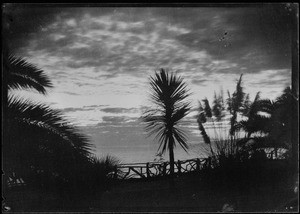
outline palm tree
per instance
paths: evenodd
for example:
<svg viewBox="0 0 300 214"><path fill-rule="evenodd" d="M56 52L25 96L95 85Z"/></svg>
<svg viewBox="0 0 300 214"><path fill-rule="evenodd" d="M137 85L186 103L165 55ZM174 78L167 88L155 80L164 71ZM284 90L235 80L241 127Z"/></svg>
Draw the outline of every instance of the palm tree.
<svg viewBox="0 0 300 214"><path fill-rule="evenodd" d="M278 148L290 149L292 148L291 135L292 126L291 122L294 114L291 109L291 105L293 98L291 90L288 86L283 92L284 93L280 96L273 102L267 99L260 99L260 93L258 92L253 102L249 102L248 106L244 105L244 110L243 115L247 117L247 120L243 120L238 123L236 127L238 129L243 128L247 133L247 139L239 141L241 144L246 143L253 133L258 132L264 133L267 135L263 137L254 137L255 141L252 147L255 148L275 148L275 156ZM261 112L265 114L263 116Z"/></svg>
<svg viewBox="0 0 300 214"><path fill-rule="evenodd" d="M273 106L272 108L272 103L270 100L266 99L261 99L260 96L260 92L257 92L253 102L248 101L247 97L243 105L243 113L242 111L243 116L247 117L247 119L246 120L242 120L238 122L235 129L237 130L242 129L246 132L247 132L247 138L251 138L250 137L253 133L258 132L268 133L268 129L267 126L270 120L270 116L272 112Z"/></svg>
<svg viewBox="0 0 300 214"><path fill-rule="evenodd" d="M27 62L23 59L9 54L3 54L4 74L4 84L3 88L5 89L3 104L4 117L3 132L4 137L3 146L3 166L6 177L22 178L27 183L35 181L39 177L43 176L49 179L54 177L66 180L66 176L70 178L77 161L78 165L82 161L88 161L88 157L90 153L90 145L87 141L86 137L77 132L76 128L65 121L59 111L53 110L47 106L7 95L8 91L12 89L33 89L39 93L46 94L46 88L53 87L49 79L42 70Z"/></svg>
<svg viewBox="0 0 300 214"><path fill-rule="evenodd" d="M160 72L156 72L154 77L150 77L150 84L152 92L151 95L151 99L156 106L156 108L151 109L146 112L143 116L143 120L146 124L146 131L151 135L156 135L155 139L157 139L160 143L158 150L161 150L162 155L166 150L169 150L170 170L170 174L173 175L174 173L174 150L176 140L186 152L188 148L186 136L184 132L178 126L181 119L185 117L188 113L190 109L190 103L186 102L186 99L189 95L186 85L183 81L183 78L176 76L176 74L172 73L169 74L165 69L161 69Z"/></svg>

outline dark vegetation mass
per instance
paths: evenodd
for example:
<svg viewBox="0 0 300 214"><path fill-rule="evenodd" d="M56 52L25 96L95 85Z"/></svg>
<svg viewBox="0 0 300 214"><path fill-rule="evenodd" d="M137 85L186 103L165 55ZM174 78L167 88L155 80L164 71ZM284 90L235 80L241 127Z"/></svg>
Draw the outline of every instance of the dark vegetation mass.
<svg viewBox="0 0 300 214"><path fill-rule="evenodd" d="M3 142L2 146L3 152L3 192L5 196L8 192L16 186L26 186L26 188L32 188L57 192L61 194L67 194L98 191L105 189L108 183L108 176L110 172L115 171L118 163L117 159L109 156L105 158L100 159L92 155L92 145L87 137L80 133L78 129L65 120L60 111L52 109L48 106L44 104L38 103L8 94L12 89L31 89L45 95L48 88L52 87L50 79L46 76L42 70L20 58L6 52L3 58L3 70L4 74L3 89Z"/></svg>

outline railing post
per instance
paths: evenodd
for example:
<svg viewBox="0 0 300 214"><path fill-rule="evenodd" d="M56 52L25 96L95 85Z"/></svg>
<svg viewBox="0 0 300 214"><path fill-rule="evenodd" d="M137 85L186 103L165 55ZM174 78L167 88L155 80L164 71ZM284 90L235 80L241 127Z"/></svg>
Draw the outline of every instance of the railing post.
<svg viewBox="0 0 300 214"><path fill-rule="evenodd" d="M149 166L149 162L147 162L146 165L146 170L147 178L150 178L150 173Z"/></svg>
<svg viewBox="0 0 300 214"><path fill-rule="evenodd" d="M181 174L181 163L179 159L178 162L178 173Z"/></svg>
<svg viewBox="0 0 300 214"><path fill-rule="evenodd" d="M143 178L143 175L142 177L143 173L143 167L140 167L141 178Z"/></svg>
<svg viewBox="0 0 300 214"><path fill-rule="evenodd" d="M211 157L208 157L206 160L206 167L209 168L211 167Z"/></svg>
<svg viewBox="0 0 300 214"><path fill-rule="evenodd" d="M278 153L277 148L274 149L275 155L275 159L277 159L278 155Z"/></svg>
<svg viewBox="0 0 300 214"><path fill-rule="evenodd" d="M273 160L273 151L271 151L270 155L270 159Z"/></svg>
<svg viewBox="0 0 300 214"><path fill-rule="evenodd" d="M167 175L166 174L166 162L164 162L163 165L163 176Z"/></svg>
<svg viewBox="0 0 300 214"><path fill-rule="evenodd" d="M114 179L117 179L118 177L118 170L119 169L115 168L114 173Z"/></svg>
<svg viewBox="0 0 300 214"><path fill-rule="evenodd" d="M196 160L196 171L200 171L200 159L198 157Z"/></svg>

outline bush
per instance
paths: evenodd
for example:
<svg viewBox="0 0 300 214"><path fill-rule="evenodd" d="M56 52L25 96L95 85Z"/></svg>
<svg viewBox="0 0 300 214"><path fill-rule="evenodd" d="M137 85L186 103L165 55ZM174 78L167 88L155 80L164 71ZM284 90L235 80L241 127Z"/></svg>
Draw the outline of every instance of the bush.
<svg viewBox="0 0 300 214"><path fill-rule="evenodd" d="M69 188L73 188L73 191L77 192L93 193L98 191L102 191L106 190L110 188L113 180L111 174L118 170L118 166L120 162L118 159L112 156L107 156L103 158L91 157L89 161L79 165L75 173L68 183Z"/></svg>

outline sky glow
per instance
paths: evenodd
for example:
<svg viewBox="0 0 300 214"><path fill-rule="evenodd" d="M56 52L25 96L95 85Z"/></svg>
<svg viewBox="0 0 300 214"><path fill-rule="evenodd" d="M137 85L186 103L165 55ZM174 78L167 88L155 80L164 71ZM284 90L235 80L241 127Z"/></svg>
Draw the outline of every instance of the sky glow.
<svg viewBox="0 0 300 214"><path fill-rule="evenodd" d="M195 109L199 101L206 97L211 101L215 90L218 94L222 88L226 99L228 89L232 94L238 77L243 73L243 85L252 100L259 90L262 98L275 99L285 87L291 85L291 40L290 17L288 5L260 6L249 7L73 7L17 7L13 10L8 6L5 11L13 18L13 22L7 21L5 26L8 30L7 42L17 55L23 57L45 71L55 86L48 91L47 97L31 91L27 92L13 91L15 95L48 104L54 108L61 109L64 114L73 123L80 126L99 126L107 124L118 124L122 126L136 122L146 108L151 105L149 101L149 78L158 68L168 68L184 78L192 94L189 99ZM196 111L192 111L187 119L193 122Z"/></svg>

